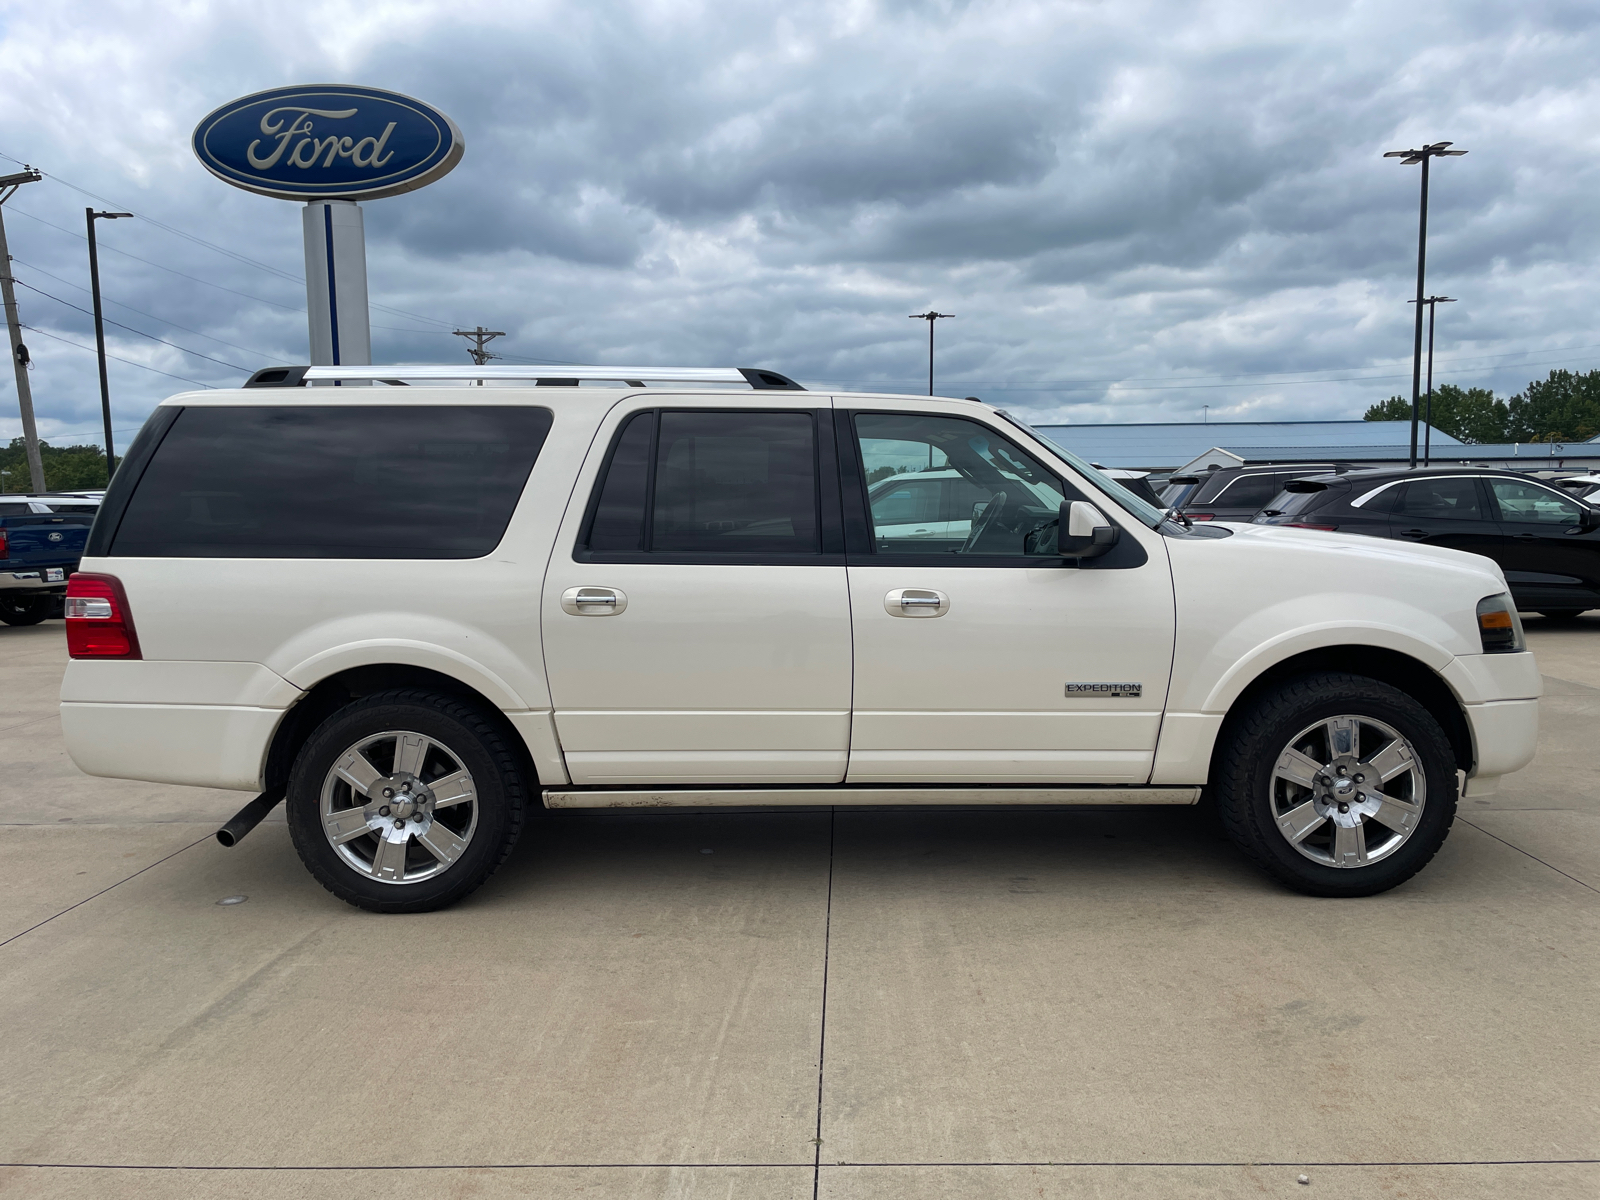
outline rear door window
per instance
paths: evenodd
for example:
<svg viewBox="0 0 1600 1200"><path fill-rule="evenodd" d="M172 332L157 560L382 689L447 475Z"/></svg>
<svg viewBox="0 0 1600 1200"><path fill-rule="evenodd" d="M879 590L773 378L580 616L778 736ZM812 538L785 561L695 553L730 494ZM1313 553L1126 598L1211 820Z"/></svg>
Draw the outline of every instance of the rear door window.
<svg viewBox="0 0 1600 1200"><path fill-rule="evenodd" d="M814 413L729 410L652 410L631 415L617 436L596 491L578 556L593 561L640 556L705 561L789 560L822 554L817 425Z"/></svg>
<svg viewBox="0 0 1600 1200"><path fill-rule="evenodd" d="M1419 520L1484 520L1476 477L1443 477L1413 479L1403 485L1404 491L1394 511L1402 517Z"/></svg>
<svg viewBox="0 0 1600 1200"><path fill-rule="evenodd" d="M476 558L492 553L503 535L553 420L549 409L511 406L309 406L187 408L177 416L139 479L115 533L109 554L125 557L438 559Z"/></svg>

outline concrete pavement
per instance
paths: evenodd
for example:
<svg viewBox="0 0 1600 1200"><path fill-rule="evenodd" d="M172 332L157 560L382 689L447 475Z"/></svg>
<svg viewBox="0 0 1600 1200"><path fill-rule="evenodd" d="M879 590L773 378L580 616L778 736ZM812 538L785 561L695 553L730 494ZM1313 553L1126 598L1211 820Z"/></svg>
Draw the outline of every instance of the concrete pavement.
<svg viewBox="0 0 1600 1200"><path fill-rule="evenodd" d="M1293 896L1254 874L1195 812L555 813L538 823L490 886L448 913L382 918L337 903L298 864L279 816L230 852L209 836L246 796L86 778L64 758L53 703L64 656L60 623L0 631L0 860L8 883L0 933L0 1163L4 1196L293 1197L584 1195L778 1197L1591 1197L1600 1193L1600 1095L1593 1013L1600 943L1600 797L1591 781L1600 693L1600 619L1551 629L1528 621L1547 681L1541 756L1491 800L1466 802L1446 848L1418 879L1382 897L1341 903Z"/></svg>

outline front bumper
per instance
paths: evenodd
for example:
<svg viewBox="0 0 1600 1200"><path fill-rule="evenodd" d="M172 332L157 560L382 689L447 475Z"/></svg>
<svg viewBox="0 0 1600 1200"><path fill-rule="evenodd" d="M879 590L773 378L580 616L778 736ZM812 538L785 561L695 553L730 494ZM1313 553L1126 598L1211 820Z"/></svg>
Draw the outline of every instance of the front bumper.
<svg viewBox="0 0 1600 1200"><path fill-rule="evenodd" d="M1472 778L1486 781L1525 767L1534 757L1538 733L1538 700L1501 701L1464 706L1472 733L1475 763ZM1481 787L1470 789L1475 794L1484 794Z"/></svg>
<svg viewBox="0 0 1600 1200"><path fill-rule="evenodd" d="M54 567L20 571L0 571L0 590L22 590L38 592L64 592L72 568Z"/></svg>

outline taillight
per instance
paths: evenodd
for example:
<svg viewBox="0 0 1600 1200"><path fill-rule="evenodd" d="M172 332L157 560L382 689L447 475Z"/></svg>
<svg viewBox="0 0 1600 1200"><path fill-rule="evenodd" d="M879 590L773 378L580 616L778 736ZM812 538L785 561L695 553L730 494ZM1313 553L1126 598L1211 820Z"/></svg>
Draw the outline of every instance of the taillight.
<svg viewBox="0 0 1600 1200"><path fill-rule="evenodd" d="M65 619L69 655L73 658L118 658L137 659L142 658L124 589L119 579L111 575L75 572L69 579L65 603Z"/></svg>
<svg viewBox="0 0 1600 1200"><path fill-rule="evenodd" d="M1338 526L1330 524L1321 524L1306 522L1285 522L1282 527L1288 527L1310 529L1322 531L1335 531Z"/></svg>
<svg viewBox="0 0 1600 1200"><path fill-rule="evenodd" d="M5 529L0 528L0 559L9 558L8 534Z"/></svg>
<svg viewBox="0 0 1600 1200"><path fill-rule="evenodd" d="M1214 513L1200 513L1190 512L1185 514L1189 519L1197 521L1209 521L1214 519Z"/></svg>

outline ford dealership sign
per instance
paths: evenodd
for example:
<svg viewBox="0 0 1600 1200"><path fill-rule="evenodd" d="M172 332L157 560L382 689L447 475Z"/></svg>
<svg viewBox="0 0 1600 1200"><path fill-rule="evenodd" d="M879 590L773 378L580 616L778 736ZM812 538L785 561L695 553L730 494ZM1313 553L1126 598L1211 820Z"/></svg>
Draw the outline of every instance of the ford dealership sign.
<svg viewBox="0 0 1600 1200"><path fill-rule="evenodd" d="M312 85L272 89L230 102L203 118L193 134L193 148L204 166L227 183L257 193L292 200L331 198L358 200L390 196L418 189L448 173L461 159L465 146L460 132L448 117L422 102L394 92L350 85Z"/></svg>

